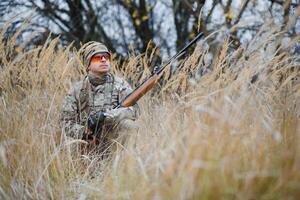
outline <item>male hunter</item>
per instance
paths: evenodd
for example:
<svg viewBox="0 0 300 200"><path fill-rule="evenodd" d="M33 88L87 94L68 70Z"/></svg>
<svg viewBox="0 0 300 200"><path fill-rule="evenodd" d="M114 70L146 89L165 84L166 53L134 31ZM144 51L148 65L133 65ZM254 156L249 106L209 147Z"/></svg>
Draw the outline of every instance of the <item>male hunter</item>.
<svg viewBox="0 0 300 200"><path fill-rule="evenodd" d="M111 54L105 45L99 42L91 41L82 46L78 52L81 63L86 69L87 74L84 79L74 84L73 86L66 96L63 104L62 113L64 130L67 136L77 139L85 139L90 145L107 146L103 143L109 143L109 137L117 138L120 129L130 127L137 116L137 112L138 108L137 104L129 107L114 108L132 91L128 83L121 78L111 73Z"/></svg>

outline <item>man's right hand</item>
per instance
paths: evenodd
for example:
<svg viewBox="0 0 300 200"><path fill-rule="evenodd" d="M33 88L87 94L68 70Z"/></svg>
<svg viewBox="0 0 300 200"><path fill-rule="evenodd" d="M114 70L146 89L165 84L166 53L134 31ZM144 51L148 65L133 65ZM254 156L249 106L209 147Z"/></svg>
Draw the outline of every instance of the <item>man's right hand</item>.
<svg viewBox="0 0 300 200"><path fill-rule="evenodd" d="M104 121L106 117L106 113L102 112L97 112L97 113L93 115L89 115L88 120L88 129L94 133L96 133L102 130L102 127L104 123Z"/></svg>

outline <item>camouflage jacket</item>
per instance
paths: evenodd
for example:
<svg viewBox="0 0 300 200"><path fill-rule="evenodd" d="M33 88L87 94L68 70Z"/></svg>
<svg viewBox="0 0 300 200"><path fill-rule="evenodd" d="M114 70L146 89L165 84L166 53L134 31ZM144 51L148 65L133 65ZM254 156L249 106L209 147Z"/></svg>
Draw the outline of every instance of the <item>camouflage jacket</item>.
<svg viewBox="0 0 300 200"><path fill-rule="evenodd" d="M105 112L110 111L124 99L132 90L127 82L117 76L114 76L110 74L108 79L102 84L93 87L87 75L83 80L78 82L74 84L73 88L69 91L64 100L62 110L62 115L63 127L66 135L74 138L81 139L83 135L87 128L87 119L90 114L94 114L100 111ZM122 113L125 119L136 120L138 107L139 106L135 105L127 108L121 108Z"/></svg>

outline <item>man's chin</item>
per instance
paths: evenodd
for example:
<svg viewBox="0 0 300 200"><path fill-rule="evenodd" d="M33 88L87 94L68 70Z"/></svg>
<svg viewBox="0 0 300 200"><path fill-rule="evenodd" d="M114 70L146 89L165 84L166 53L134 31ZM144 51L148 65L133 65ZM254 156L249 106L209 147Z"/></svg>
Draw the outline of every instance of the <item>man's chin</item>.
<svg viewBox="0 0 300 200"><path fill-rule="evenodd" d="M108 73L109 73L110 70L108 69L102 69L104 70L99 70L98 72L103 74Z"/></svg>

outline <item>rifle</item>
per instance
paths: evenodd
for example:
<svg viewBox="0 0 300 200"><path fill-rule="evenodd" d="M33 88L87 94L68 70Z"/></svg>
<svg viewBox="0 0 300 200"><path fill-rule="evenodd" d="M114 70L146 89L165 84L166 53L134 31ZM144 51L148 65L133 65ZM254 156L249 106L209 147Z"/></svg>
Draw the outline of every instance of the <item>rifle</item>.
<svg viewBox="0 0 300 200"><path fill-rule="evenodd" d="M185 53L187 49L193 45L196 42L204 35L201 31L192 41L188 43L185 47L172 57L158 70L146 80L125 97L115 108L128 107L132 106L145 94L154 87L160 78L164 70L173 60L177 59ZM93 117L89 117L88 120L88 126L92 128L93 131L97 130L96 133L96 138L99 133L100 133L102 129L102 125L106 117L105 113L101 112L99 112Z"/></svg>
<svg viewBox="0 0 300 200"><path fill-rule="evenodd" d="M200 39L203 35L201 31L192 41L188 43L185 47L172 57L156 72L152 75L150 77L137 87L122 100L115 108L125 107L129 107L134 105L141 97L154 87L160 78L164 70L172 61L177 59L185 53L187 49Z"/></svg>

